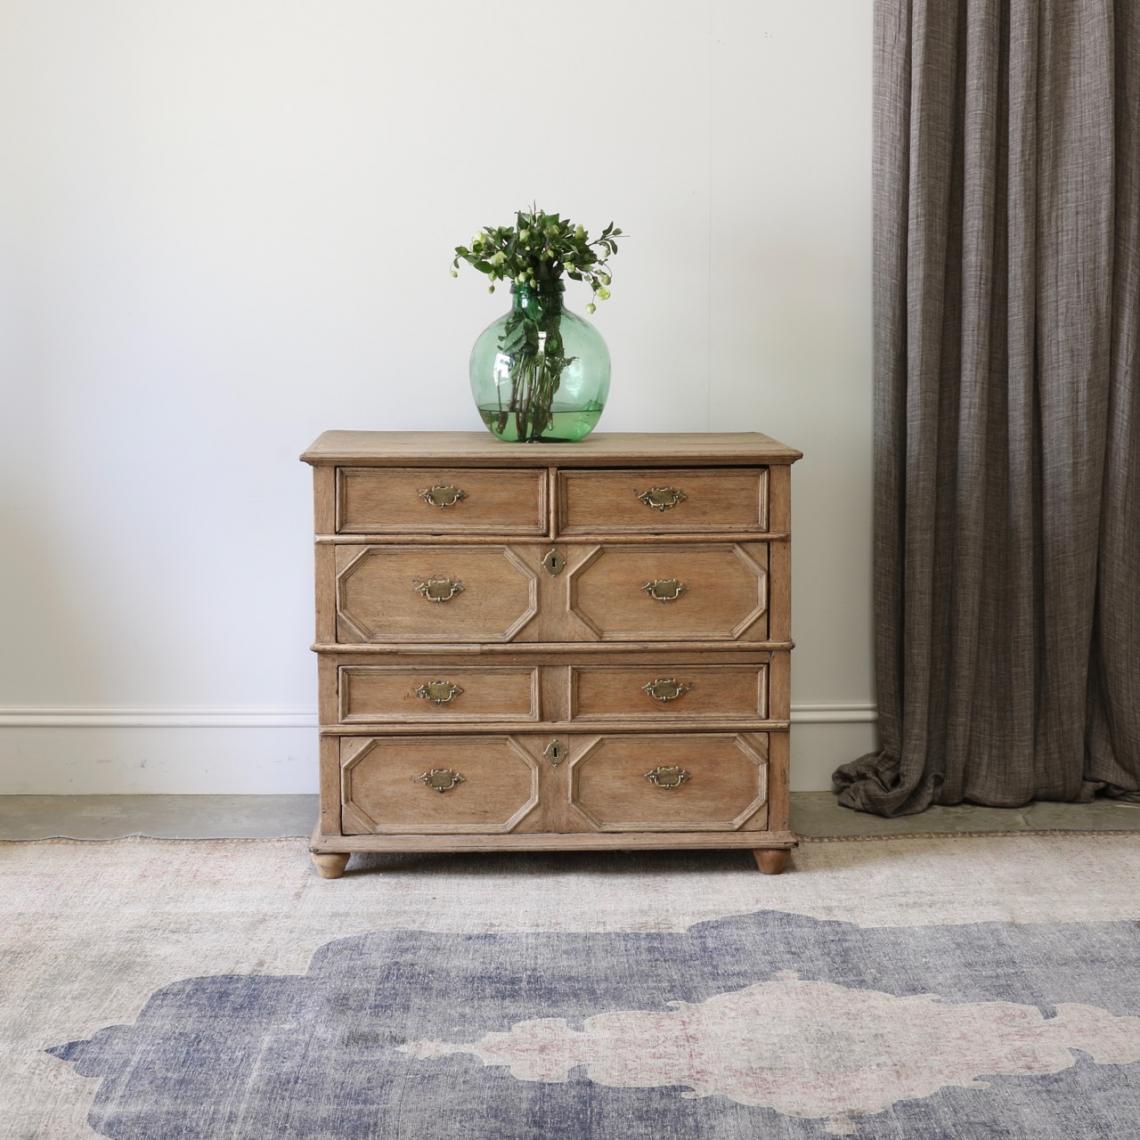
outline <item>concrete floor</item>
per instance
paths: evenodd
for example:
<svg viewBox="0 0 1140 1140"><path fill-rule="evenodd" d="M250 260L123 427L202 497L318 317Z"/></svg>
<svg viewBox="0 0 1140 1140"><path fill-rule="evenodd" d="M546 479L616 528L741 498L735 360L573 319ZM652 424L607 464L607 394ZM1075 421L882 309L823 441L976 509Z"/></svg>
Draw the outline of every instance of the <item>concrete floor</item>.
<svg viewBox="0 0 1140 1140"><path fill-rule="evenodd" d="M0 796L0 839L32 839L54 837L101 839L137 834L161 838L207 838L309 836L317 814L315 795L97 795L93 796ZM830 792L809 792L792 794L793 830L806 837L849 837L930 833L1038 831L1043 830L1103 831L1140 831L1140 805L1103 799L1091 804L1035 803L1021 809L999 809L968 805L933 808L924 813L897 819L883 819L839 807Z"/></svg>

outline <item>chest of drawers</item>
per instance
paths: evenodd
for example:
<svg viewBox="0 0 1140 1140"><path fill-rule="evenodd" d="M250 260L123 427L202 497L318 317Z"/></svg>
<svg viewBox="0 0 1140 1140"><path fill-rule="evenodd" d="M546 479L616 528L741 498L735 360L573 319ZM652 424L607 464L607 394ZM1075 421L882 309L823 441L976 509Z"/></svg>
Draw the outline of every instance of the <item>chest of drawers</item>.
<svg viewBox="0 0 1140 1140"><path fill-rule="evenodd" d="M319 873L338 878L353 852L745 847L754 851L760 870L778 874L795 842L788 823L790 649L790 469L800 453L761 434L597 434L575 445L506 445L483 433L353 432L325 432L301 458L313 466L315 487L316 619L320 723L320 815L310 848Z"/></svg>

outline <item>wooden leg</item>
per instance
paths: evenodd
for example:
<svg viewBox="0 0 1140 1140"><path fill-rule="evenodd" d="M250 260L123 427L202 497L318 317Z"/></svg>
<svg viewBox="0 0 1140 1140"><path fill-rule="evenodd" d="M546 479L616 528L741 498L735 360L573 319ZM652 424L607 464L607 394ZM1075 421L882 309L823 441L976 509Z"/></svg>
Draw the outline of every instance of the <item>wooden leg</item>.
<svg viewBox="0 0 1140 1140"><path fill-rule="evenodd" d="M349 853L322 853L312 852L311 857L320 877L327 879L335 879L341 877L345 870L349 859Z"/></svg>
<svg viewBox="0 0 1140 1140"><path fill-rule="evenodd" d="M781 874L786 868L789 862L790 850L782 848L763 848L752 850L759 870L764 874L773 875Z"/></svg>

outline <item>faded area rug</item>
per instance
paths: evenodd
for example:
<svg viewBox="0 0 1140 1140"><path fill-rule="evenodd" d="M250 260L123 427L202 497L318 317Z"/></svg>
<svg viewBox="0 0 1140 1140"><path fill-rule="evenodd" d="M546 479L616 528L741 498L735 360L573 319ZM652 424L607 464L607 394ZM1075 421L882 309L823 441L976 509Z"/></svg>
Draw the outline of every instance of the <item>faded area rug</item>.
<svg viewBox="0 0 1140 1140"><path fill-rule="evenodd" d="M311 872L302 840L0 843L0 1136L17 1138L459 1140L879 1137L1137 1140L1140 1130L1140 835L1032 835L806 842L786 876L760 876L746 852L401 857L353 863L343 880L322 881Z"/></svg>

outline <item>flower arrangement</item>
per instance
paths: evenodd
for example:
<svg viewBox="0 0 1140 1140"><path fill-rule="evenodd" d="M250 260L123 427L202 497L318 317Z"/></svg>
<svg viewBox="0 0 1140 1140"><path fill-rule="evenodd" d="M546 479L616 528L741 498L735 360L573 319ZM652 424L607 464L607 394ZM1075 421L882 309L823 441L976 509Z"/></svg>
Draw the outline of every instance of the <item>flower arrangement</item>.
<svg viewBox="0 0 1140 1140"><path fill-rule="evenodd" d="M610 222L597 239L591 241L584 227L532 207L530 212L517 212L515 226L485 228L474 236L469 247L457 245L451 269L452 276L458 276L459 261L465 261L490 278L489 292L495 292L495 282L507 280L540 293L554 289L564 273L572 280L589 282L596 299L609 300L611 279L608 269L608 258L619 251L615 238L623 233ZM592 300L587 306L587 312L595 313L596 305Z"/></svg>
<svg viewBox="0 0 1140 1140"><path fill-rule="evenodd" d="M595 313L596 303L610 298L609 258L618 252L617 239L623 232L611 222L592 240L583 226L533 207L528 211L517 211L514 226L484 227L467 246L456 246L450 272L457 277L461 260L490 278L489 291L493 293L498 283L509 282L515 303L498 336L498 367L508 369L506 392L498 393L496 406L480 409L487 425L496 435L521 441L535 441L551 437L555 416L554 402L565 371L576 359L566 353L563 334L563 277L589 284L592 294L586 312Z"/></svg>

